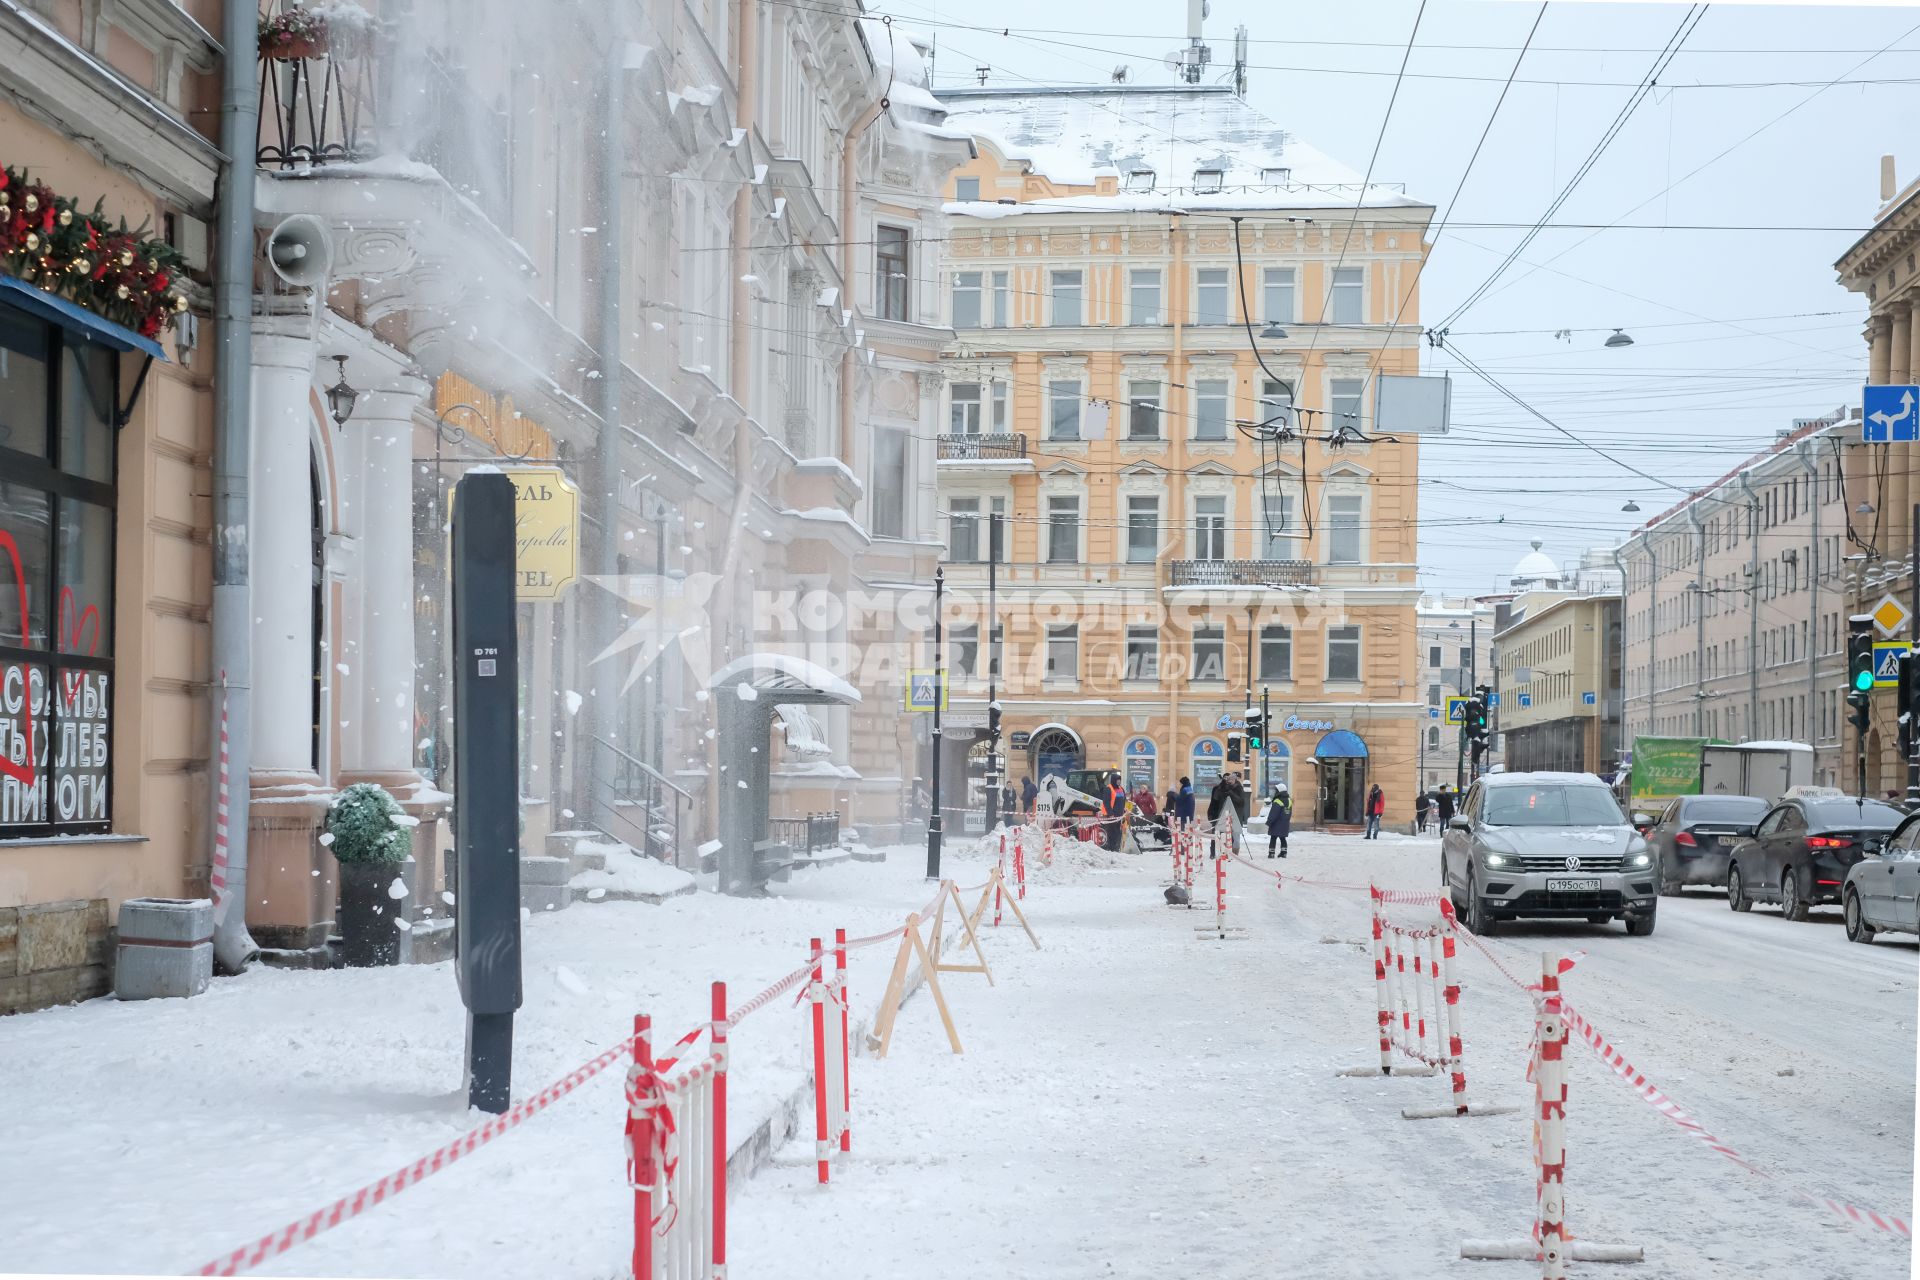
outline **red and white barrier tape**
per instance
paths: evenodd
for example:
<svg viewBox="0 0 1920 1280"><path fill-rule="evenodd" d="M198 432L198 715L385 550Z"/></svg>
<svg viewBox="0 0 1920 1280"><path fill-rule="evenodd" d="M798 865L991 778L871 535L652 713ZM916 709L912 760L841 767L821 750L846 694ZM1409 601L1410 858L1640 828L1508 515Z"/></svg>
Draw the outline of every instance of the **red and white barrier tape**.
<svg viewBox="0 0 1920 1280"><path fill-rule="evenodd" d="M199 1268L194 1274L206 1276L234 1276L250 1271L268 1260L376 1206L396 1194L438 1172L553 1104L630 1052L635 1038L629 1037L514 1107L435 1151L288 1225Z"/></svg>
<svg viewBox="0 0 1920 1280"><path fill-rule="evenodd" d="M1568 1024L1610 1069L1625 1082L1651 1107L1729 1161L1763 1178L1777 1181L1770 1172L1756 1165L1712 1133L1666 1093L1655 1086L1575 1008L1563 1001L1562 1008ZM1849 1221L1911 1239L1911 1227L1906 1219L1846 1203L1785 1183L1788 1191Z"/></svg>

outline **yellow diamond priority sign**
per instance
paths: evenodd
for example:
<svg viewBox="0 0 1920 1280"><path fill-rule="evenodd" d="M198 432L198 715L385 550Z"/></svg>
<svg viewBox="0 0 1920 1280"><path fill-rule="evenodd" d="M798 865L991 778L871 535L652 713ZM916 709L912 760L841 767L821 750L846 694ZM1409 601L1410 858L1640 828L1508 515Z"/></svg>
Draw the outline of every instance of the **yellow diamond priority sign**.
<svg viewBox="0 0 1920 1280"><path fill-rule="evenodd" d="M1871 616L1876 626L1883 635L1890 637L1902 631L1910 618L1909 610L1890 594L1880 601L1871 612Z"/></svg>

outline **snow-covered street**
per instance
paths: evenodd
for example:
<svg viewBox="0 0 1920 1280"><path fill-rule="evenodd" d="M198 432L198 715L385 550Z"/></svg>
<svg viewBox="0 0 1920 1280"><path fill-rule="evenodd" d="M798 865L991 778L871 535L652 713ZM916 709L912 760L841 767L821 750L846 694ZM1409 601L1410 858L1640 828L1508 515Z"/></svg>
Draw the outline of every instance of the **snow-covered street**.
<svg viewBox="0 0 1920 1280"><path fill-rule="evenodd" d="M1026 904L1044 948L1033 952L1008 924L985 942L999 982L953 973L944 982L966 1053L952 1057L924 992L903 1009L890 1057L854 1061L853 1151L816 1187L810 1134L734 1194L730 1274L738 1277L1215 1276L1526 1276L1531 1264L1459 1261L1462 1239L1521 1238L1534 1195L1527 1114L1422 1122L1401 1120L1400 1107L1444 1102L1442 1080L1338 1078L1336 1070L1375 1061L1365 899L1230 869L1230 917L1247 931L1225 944L1194 932L1211 914L1163 905L1164 859L1064 860L1037 878ZM1739 1169L1654 1112L1577 1044L1571 1052L1568 1201L1577 1238L1644 1245L1649 1275L1719 1279L1769 1271L1798 1279L1897 1273L1909 1255L1905 1242L1844 1224L1789 1194L1790 1185L1904 1216L1911 1205L1916 952L1911 944L1848 945L1834 919L1792 926L1765 909L1741 917L1705 896L1663 903L1656 935L1632 940L1617 928L1515 929L1490 943L1520 973L1548 946L1588 952L1566 980L1567 996L1658 1085L1775 1181ZM444 966L314 974L260 972L187 1004L98 1002L10 1019L0 1040L0 1077L10 1081L9 1158L0 1174L8 1265L34 1271L179 1272L426 1152L474 1123L457 1103L461 1014ZM670 1037L699 1019L709 970L724 963L737 1000L784 972L809 933L887 928L925 898L920 850L900 848L884 863L824 867L761 902L699 897L584 907L532 922L516 1081L521 1097L622 1036L633 1012L648 1008ZM623 1179L618 1088L612 1072L454 1168L268 1266L267 1274L604 1277L623 1271L631 1200ZM1470 951L1461 961L1470 1092L1475 1100L1524 1102L1530 1004ZM800 1012L781 999L735 1034L737 1133L792 1095L806 1069ZM1429 888L1438 859L1435 839L1303 836L1283 868L1308 877ZM855 1014L871 1014L892 950L857 952L852 972ZM962 846L948 864L965 881L981 867Z"/></svg>

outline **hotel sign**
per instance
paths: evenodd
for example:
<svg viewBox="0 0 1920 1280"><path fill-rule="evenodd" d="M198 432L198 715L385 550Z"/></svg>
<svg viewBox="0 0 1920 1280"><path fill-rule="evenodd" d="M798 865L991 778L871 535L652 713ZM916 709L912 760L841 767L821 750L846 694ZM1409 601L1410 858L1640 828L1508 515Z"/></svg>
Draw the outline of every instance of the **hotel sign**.
<svg viewBox="0 0 1920 1280"><path fill-rule="evenodd" d="M514 487L516 527L516 599L556 601L579 573L580 491L560 470L550 467L521 467L503 469Z"/></svg>

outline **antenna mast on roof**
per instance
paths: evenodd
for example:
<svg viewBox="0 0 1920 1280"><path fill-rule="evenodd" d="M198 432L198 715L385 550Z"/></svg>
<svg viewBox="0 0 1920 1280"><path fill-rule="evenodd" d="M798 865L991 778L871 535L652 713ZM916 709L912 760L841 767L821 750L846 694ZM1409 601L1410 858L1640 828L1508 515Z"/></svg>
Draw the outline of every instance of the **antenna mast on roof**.
<svg viewBox="0 0 1920 1280"><path fill-rule="evenodd" d="M1199 84L1211 59L1211 50L1203 43L1202 26L1204 19L1210 15L1210 0L1187 0L1188 23L1188 46L1180 52L1178 69L1184 81L1189 84Z"/></svg>
<svg viewBox="0 0 1920 1280"><path fill-rule="evenodd" d="M1233 85L1236 96L1245 98L1247 90L1247 76L1249 39L1247 27L1243 24L1236 27L1234 41L1234 50Z"/></svg>

